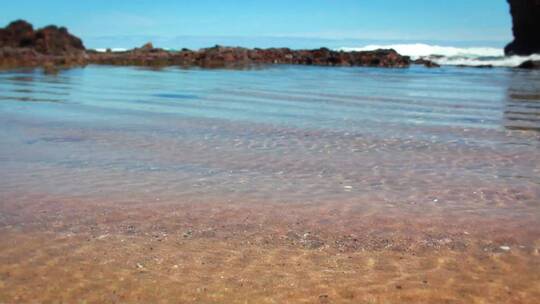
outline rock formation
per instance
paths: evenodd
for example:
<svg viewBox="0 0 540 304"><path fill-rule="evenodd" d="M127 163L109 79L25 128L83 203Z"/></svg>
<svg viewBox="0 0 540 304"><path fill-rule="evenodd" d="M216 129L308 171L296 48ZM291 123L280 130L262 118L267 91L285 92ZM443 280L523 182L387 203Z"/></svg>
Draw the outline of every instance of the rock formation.
<svg viewBox="0 0 540 304"><path fill-rule="evenodd" d="M53 55L58 55L71 54L77 52L84 51L85 47L80 39L70 34L66 28L62 27L50 26L34 31L33 26L27 22L22 20L18 20L10 24L4 29L0 29L0 46L4 47L21 48L30 48L42 54Z"/></svg>
<svg viewBox="0 0 540 304"><path fill-rule="evenodd" d="M180 51L168 51L154 47L152 43L148 43L139 48L123 52L99 52L86 50L81 40L70 34L66 28L51 26L36 30L27 22L20 20L10 24L5 28L0 30L0 67L39 66L47 67L68 66L92 64L153 66L157 67L168 66L180 66L187 67L196 66L206 68L243 68L251 65L270 64L292 64L303 65L336 66L403 67L408 67L411 63L410 58L399 54L393 50L382 50L355 52L334 51L326 48L311 50L292 50L287 48L253 49L217 46L195 51L184 49Z"/></svg>
<svg viewBox="0 0 540 304"><path fill-rule="evenodd" d="M441 66L435 62L425 58L419 58L413 61L413 63L417 65L423 65L428 68L437 68Z"/></svg>
<svg viewBox="0 0 540 304"><path fill-rule="evenodd" d="M124 52L99 53L95 52L89 53L89 62L98 64L121 65L166 66L196 66L206 68L240 68L252 65L269 64L285 64L331 66L361 66L384 67L407 67L411 64L409 57L400 56L395 50L381 50L361 52L342 52L334 51L324 48L313 50L293 50L286 48L258 49L249 49L237 47L229 47L217 46L196 51L186 49L176 52L142 46L144 47Z"/></svg>
<svg viewBox="0 0 540 304"><path fill-rule="evenodd" d="M508 0L513 20L513 25L514 41L505 48L505 53L508 55L529 55L535 53L540 53L540 0Z"/></svg>
<svg viewBox="0 0 540 304"><path fill-rule="evenodd" d="M41 66L47 67L58 66L67 66L82 65L86 64L86 58L85 47L80 39L70 34L66 28L53 26L48 26L42 29L34 30L33 26L27 22L22 20L11 22L6 28L0 30L0 67Z"/></svg>
<svg viewBox="0 0 540 304"><path fill-rule="evenodd" d="M530 60L523 62L520 66L519 64L519 68L524 69L533 69L537 70L540 69L540 61L536 60Z"/></svg>

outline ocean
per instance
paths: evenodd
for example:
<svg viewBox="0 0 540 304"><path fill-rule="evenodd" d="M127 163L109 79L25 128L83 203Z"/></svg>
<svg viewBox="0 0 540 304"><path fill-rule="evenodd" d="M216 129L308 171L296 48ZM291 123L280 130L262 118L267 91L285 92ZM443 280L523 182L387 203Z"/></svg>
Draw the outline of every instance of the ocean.
<svg viewBox="0 0 540 304"><path fill-rule="evenodd" d="M529 157L538 157L540 73L505 69L481 69L446 67L434 70L416 66L409 69L342 68L279 66L250 70L210 70L169 68L157 71L139 68L92 67L68 70L56 75L45 75L38 70L1 72L2 161L12 167L18 181L31 181L16 164L27 166L32 162L65 169L65 161L90 169L103 166L116 170L121 167L128 171L161 168L166 172L185 161L199 165L210 170L213 166L198 164L196 153L178 164L161 157L150 158L148 149L138 149L150 135L157 153L172 153L183 148L186 141L192 146L200 146L209 159L219 160L221 145L235 161L240 169L246 158L259 150L275 161L282 153L295 152L300 161L308 161L308 153L321 154L328 145L330 151L346 153L337 158L331 156L327 164L360 161L363 155L375 154L389 143L396 145L394 158L400 158L400 147L406 151L417 145L426 146L428 158L430 145L445 147L449 145L459 150L463 144L472 154L476 148L506 149L509 145L528 152ZM518 172L510 173L537 186L537 172ZM313 167L307 166L302 170L306 176L314 177L325 166L321 164ZM31 153L22 159L18 159L34 149L51 151L48 159ZM287 167L278 162L269 166L276 172L286 171ZM432 173L444 174L461 168L444 167ZM129 145L133 159L123 158L122 154ZM170 150L164 151L159 147L162 140L168 142ZM50 179L51 189L56 181L68 187L70 182ZM217 171L224 172L231 168L215 164ZM354 179L359 182L365 175L357 171ZM262 159L255 161L254 166L271 163ZM3 187L12 187L11 178L6 178ZM110 146L129 139L127 146ZM94 152L85 154L78 150L86 147ZM375 145L373 149L363 150L370 141ZM36 187L47 185L38 177ZM255 172L265 179L267 172ZM492 170L486 176L497 177ZM118 166L111 165L121 158ZM90 183L87 190L95 189Z"/></svg>
<svg viewBox="0 0 540 304"><path fill-rule="evenodd" d="M152 299L154 286L175 286L163 290L167 298L213 300L275 299L277 289L282 300L303 299L308 295L324 296L321 286L335 299L369 300L367 295L397 300L406 288L410 299L427 300L422 292L427 284L441 291L429 294L429 300L469 301L479 296L498 302L538 300L540 220L540 72L501 67L511 61L495 49L456 50L447 48L407 54L408 46L393 46L408 56L443 53L437 62L483 62L497 67L485 69L448 65L431 69L419 66L404 69L286 66L277 65L243 70L120 67L94 66L62 70L54 76L35 69L0 70L0 231L3 240L0 261L23 255L32 257L17 263L0 263L0 271L26 283L28 290L5 289L9 298L32 299L33 292L74 301L78 296L99 300L89 289L61 289L77 277L83 277L99 288L131 290L143 301ZM46 277L51 284L46 288L34 277ZM208 288L208 293L191 288L202 284Z"/></svg>

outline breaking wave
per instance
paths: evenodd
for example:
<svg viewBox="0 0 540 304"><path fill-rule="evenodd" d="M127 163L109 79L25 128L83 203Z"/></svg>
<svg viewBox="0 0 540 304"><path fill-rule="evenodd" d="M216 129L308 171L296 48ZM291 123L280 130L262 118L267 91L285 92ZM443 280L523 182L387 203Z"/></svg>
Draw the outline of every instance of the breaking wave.
<svg viewBox="0 0 540 304"><path fill-rule="evenodd" d="M347 47L340 48L340 50L347 51L366 51L378 49L394 49L399 53L406 56L410 56L413 60L423 58L431 60L441 65L485 66L508 67L515 67L528 60L540 60L540 54L528 56L505 56L503 48L483 47L474 47L462 48L423 44L394 44L392 45L369 45L362 47L355 48Z"/></svg>
<svg viewBox="0 0 540 304"><path fill-rule="evenodd" d="M129 50L125 48L113 48L109 49L105 48L96 48L98 49L94 49L98 52L107 52L107 50L110 50L112 52L123 52Z"/></svg>

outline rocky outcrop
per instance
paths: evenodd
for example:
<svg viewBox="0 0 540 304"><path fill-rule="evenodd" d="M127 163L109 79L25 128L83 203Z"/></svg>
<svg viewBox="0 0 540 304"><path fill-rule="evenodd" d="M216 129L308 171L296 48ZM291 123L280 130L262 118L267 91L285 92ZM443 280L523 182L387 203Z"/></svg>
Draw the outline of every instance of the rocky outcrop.
<svg viewBox="0 0 540 304"><path fill-rule="evenodd" d="M0 68L34 67L42 66L47 67L64 67L83 66L88 63L86 54L82 53L58 55L50 55L37 52L36 49L26 48L0 47Z"/></svg>
<svg viewBox="0 0 540 304"><path fill-rule="evenodd" d="M331 66L361 66L384 67L407 67L411 64L409 57L402 56L393 50L382 50L358 52L343 52L334 51L324 48L313 50L293 50L286 48L256 49L249 49L237 47L229 47L217 46L196 51L186 49L176 52L144 46L144 47L124 52L89 53L89 62L97 64L125 65L160 66L196 66L206 68L240 68L252 65L269 64L285 64Z"/></svg>
<svg viewBox="0 0 540 304"><path fill-rule="evenodd" d="M106 52L86 51L82 41L69 33L67 29L62 27L50 26L38 30L34 30L31 24L20 20L12 23L4 29L0 29L0 66L7 67L30 66L67 66L93 64L152 66L156 67L171 66L214 68L243 68L251 65L272 64L285 64L331 66L409 67L411 62L410 58L399 54L393 50L383 50L354 52L335 51L325 48L310 50L292 50L287 48L253 49L217 46L195 51L184 49L180 51L168 51L154 47L152 43L148 43L139 48L123 52Z"/></svg>
<svg viewBox="0 0 540 304"><path fill-rule="evenodd" d="M422 65L428 68L437 68L441 66L435 62L425 58L420 58L413 61L413 63L417 65Z"/></svg>
<svg viewBox="0 0 540 304"><path fill-rule="evenodd" d="M63 27L49 26L35 31L32 25L22 19L9 24L6 28L0 30L0 67L41 66L47 67L56 66L67 66L82 65L86 64L86 58L85 47L80 39L70 34L67 29Z"/></svg>
<svg viewBox="0 0 540 304"><path fill-rule="evenodd" d="M61 55L77 53L86 50L80 39L70 34L65 27L48 26L44 28L34 31L33 26L27 22L22 20L18 20L10 24L4 29L0 29L0 47L24 48L28 48L36 51L42 54L51 55Z"/></svg>
<svg viewBox="0 0 540 304"><path fill-rule="evenodd" d="M529 55L535 53L540 53L540 0L508 0L513 20L513 25L514 41L505 48L505 53L508 55Z"/></svg>
<svg viewBox="0 0 540 304"><path fill-rule="evenodd" d="M44 54L58 55L69 54L74 54L85 50L85 47L80 39L70 34L65 27L48 26L35 32L34 38L32 46L37 51Z"/></svg>
<svg viewBox="0 0 540 304"><path fill-rule="evenodd" d="M540 69L540 61L538 60L530 60L523 62L520 66L519 64L519 68L524 69L536 69L534 70Z"/></svg>
<svg viewBox="0 0 540 304"><path fill-rule="evenodd" d="M25 47L30 47L34 39L34 35L35 33L32 25L23 20L19 20L11 23L5 28L0 28L0 47L10 47L14 48Z"/></svg>

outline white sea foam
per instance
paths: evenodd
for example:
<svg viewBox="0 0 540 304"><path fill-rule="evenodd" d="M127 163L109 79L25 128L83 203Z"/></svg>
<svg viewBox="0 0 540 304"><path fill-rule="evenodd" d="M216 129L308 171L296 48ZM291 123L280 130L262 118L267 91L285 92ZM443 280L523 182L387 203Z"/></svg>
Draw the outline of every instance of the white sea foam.
<svg viewBox="0 0 540 304"><path fill-rule="evenodd" d="M484 66L489 65L497 67L516 67L526 61L531 60L540 60L540 54L537 54L529 56L519 56L497 57L481 58L483 57L475 58L451 57L445 57L433 59L432 60L437 63L441 65L454 65L477 66Z"/></svg>
<svg viewBox="0 0 540 304"><path fill-rule="evenodd" d="M453 57L457 56L464 57L500 57L505 55L503 49L486 47L481 47L461 48L422 44L394 44L392 45L369 45L358 48L341 48L342 50L349 51L363 51L379 49L386 49L391 48L403 55L410 56L414 59L422 57L435 55L449 57Z"/></svg>
<svg viewBox="0 0 540 304"><path fill-rule="evenodd" d="M365 51L379 49L393 49L402 55L409 56L413 59L426 58L442 65L455 65L478 66L484 66L488 65L500 67L515 67L528 60L540 60L540 54L528 56L505 56L503 48L483 47L472 47L462 48L423 44L394 44L392 45L370 45L355 48L347 47L340 48L340 50L347 51Z"/></svg>
<svg viewBox="0 0 540 304"><path fill-rule="evenodd" d="M113 52L123 52L128 50L124 48L123 48L111 48L110 50ZM105 48L96 48L98 49L94 49L98 52L105 52L109 49Z"/></svg>

